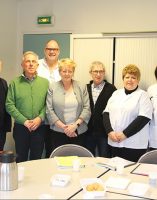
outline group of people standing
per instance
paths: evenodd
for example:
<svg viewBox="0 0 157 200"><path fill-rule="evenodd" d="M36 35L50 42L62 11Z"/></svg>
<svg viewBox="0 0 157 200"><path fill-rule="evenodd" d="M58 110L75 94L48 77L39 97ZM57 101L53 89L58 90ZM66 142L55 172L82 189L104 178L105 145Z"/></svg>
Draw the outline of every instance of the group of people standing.
<svg viewBox="0 0 157 200"><path fill-rule="evenodd" d="M124 88L117 90L115 86L105 80L105 67L103 63L99 61L92 62L89 71L92 79L89 84L85 85L73 79L74 75L76 64L71 58L64 58L59 61L60 47L56 40L51 40L46 43L44 50L44 58L39 60L37 54L31 51L25 52L23 56L21 65L23 70L23 74L10 82L7 95L3 95L3 110L8 112L14 119L13 135L17 156L17 162L21 162L30 159L40 159L45 145L46 157L49 157L52 151L57 147L64 144L71 143L81 145L87 148L96 156L109 157L118 156L135 162L147 151L148 147L157 148L157 134L155 130L157 116L155 107L156 101L156 85L149 88L147 92L139 88L139 83L141 75L139 69L136 65L130 64L125 67L122 72L122 76ZM10 130L5 129L4 133ZM7 121L3 119L3 124ZM155 75L157 78L157 69Z"/></svg>

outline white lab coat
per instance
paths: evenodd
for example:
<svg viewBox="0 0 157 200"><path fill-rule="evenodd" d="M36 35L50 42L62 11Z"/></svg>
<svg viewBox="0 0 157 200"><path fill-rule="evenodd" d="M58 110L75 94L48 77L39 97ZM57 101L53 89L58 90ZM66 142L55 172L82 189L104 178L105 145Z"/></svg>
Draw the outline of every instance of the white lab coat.
<svg viewBox="0 0 157 200"><path fill-rule="evenodd" d="M153 84L155 85L151 85L148 89L147 92L148 90L148 94L151 100L153 107L153 113L152 120L150 122L150 132L149 147L156 148L157 148L157 84Z"/></svg>
<svg viewBox="0 0 157 200"><path fill-rule="evenodd" d="M152 105L148 95L147 92L138 88L138 89L130 94L126 95L124 89L120 89L114 92L110 98L106 107L105 112L109 112L110 121L112 127L115 132L123 132L124 129L138 116L144 116L151 119L152 117ZM130 137L119 143L115 142L111 141L108 137L108 142L111 146L118 147L124 147L134 149L146 149L148 145L149 129L149 124L148 124L144 126L144 128L134 135Z"/></svg>
<svg viewBox="0 0 157 200"><path fill-rule="evenodd" d="M61 81L60 73L59 75L58 65L56 66L56 70L55 68L51 73L48 66L45 60L46 59L40 59L39 61L39 65L37 69L37 71L38 75L45 78L49 80L50 83L59 81L60 79Z"/></svg>

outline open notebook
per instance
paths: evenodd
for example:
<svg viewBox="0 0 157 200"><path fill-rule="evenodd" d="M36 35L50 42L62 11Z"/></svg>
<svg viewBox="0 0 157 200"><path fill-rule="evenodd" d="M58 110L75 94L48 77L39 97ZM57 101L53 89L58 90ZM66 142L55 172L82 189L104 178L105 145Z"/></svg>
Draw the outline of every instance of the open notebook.
<svg viewBox="0 0 157 200"><path fill-rule="evenodd" d="M122 158L120 157L114 157L110 159L106 162L101 162L95 163L99 166L104 167L112 170L116 170L116 167L118 163L120 163L125 167L127 167L135 164L136 163Z"/></svg>

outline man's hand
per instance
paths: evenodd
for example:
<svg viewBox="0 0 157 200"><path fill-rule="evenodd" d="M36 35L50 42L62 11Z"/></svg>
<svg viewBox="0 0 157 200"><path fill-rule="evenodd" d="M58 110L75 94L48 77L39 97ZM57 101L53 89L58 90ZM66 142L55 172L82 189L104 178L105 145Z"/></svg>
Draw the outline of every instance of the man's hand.
<svg viewBox="0 0 157 200"><path fill-rule="evenodd" d="M31 130L33 131L37 129L40 125L42 121L40 117L37 117L32 120L31 121Z"/></svg>
<svg viewBox="0 0 157 200"><path fill-rule="evenodd" d="M24 122L24 126L28 128L30 132L33 131L35 131L40 125L42 121L40 117L37 117L31 120L27 120Z"/></svg>

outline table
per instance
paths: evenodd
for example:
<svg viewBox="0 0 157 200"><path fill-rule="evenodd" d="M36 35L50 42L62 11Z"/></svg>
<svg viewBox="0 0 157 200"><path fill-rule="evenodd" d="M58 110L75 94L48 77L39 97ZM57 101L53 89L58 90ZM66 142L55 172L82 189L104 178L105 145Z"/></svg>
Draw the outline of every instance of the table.
<svg viewBox="0 0 157 200"><path fill-rule="evenodd" d="M150 186L150 187L146 193L142 196L130 195L128 189L123 190L111 188L107 187L106 190L107 190L105 196L106 199L157 199L157 186L155 187ZM124 169L124 173L120 175L115 171L113 171L111 170L106 173L104 173L101 177L100 175L100 179L106 182L107 179L112 176L113 177L128 178L132 181L129 183L136 182L140 183L144 183L148 184L149 183L148 176L144 176L130 173L137 167L138 164L136 164L129 167L125 168ZM73 195L72 199L83 199L84 192L82 190L74 196ZM140 164L143 165L145 164Z"/></svg>
<svg viewBox="0 0 157 200"><path fill-rule="evenodd" d="M117 177L126 178L130 179L130 183L135 183L133 182L149 184L149 177L144 175L140 175L134 174L132 172L139 164L137 164L136 164L129 167L125 168L124 173L120 175L117 175L116 171L110 171L107 173L101 176L101 178L104 182L105 181L110 177ZM157 199L157 186L155 187L149 185L149 188L147 192L142 196L134 195L130 195L128 189L128 188L124 190L109 188L107 188L107 191L110 193L112 193L120 195L125 195L125 198L129 198L128 197L131 196L130 198L134 198ZM146 165L144 164L140 164L141 165ZM151 168L150 166L150 170L151 172ZM150 165L148 164L147 164L148 166ZM127 197L128 194L129 196Z"/></svg>
<svg viewBox="0 0 157 200"><path fill-rule="evenodd" d="M97 166L96 163L102 162L104 163L108 161L108 159L99 157L93 158L85 158L80 158L85 166L84 168L81 168L79 172L73 171L73 168L67 169L59 169L54 159L54 158L43 159L37 160L18 163L18 166L22 166L25 167L25 175L24 179L20 182L17 190L11 191L0 191L0 199L38 199L40 195L44 193L49 194L56 199L83 199L84 193L80 185L80 178L94 178L98 177L105 182L109 177L119 177L128 178L132 181L130 182L148 183L148 176L144 176L130 173L137 167L138 164L133 165L128 167L124 169L124 174L118 175L116 171L109 170L103 167ZM127 189L124 190L111 188L107 188L106 194L105 198L110 199L157 199L157 187L150 187L148 191L143 197L138 196L130 195ZM63 187L52 186L50 183L50 179L56 174L66 174L71 176L71 181L67 186Z"/></svg>
<svg viewBox="0 0 157 200"><path fill-rule="evenodd" d="M79 190L81 189L80 182L78 181L82 178L90 178L97 177L106 172L108 170L106 169L95 166L95 162L98 160L94 158L81 158L81 159L85 165L85 168L81 168L79 172L76 172L71 169L59 169L56 164L54 158L49 158L47 159L43 159L24 162L18 163L19 166L24 166L25 168L25 176L23 181L19 182L19 185L17 190L11 191L0 191L0 199L38 199L41 194L43 193L47 193L51 195L56 199L67 199L73 194ZM69 184L67 186L63 187L59 187L51 186L50 181L51 177L56 174L67 174L71 176L71 180Z"/></svg>

